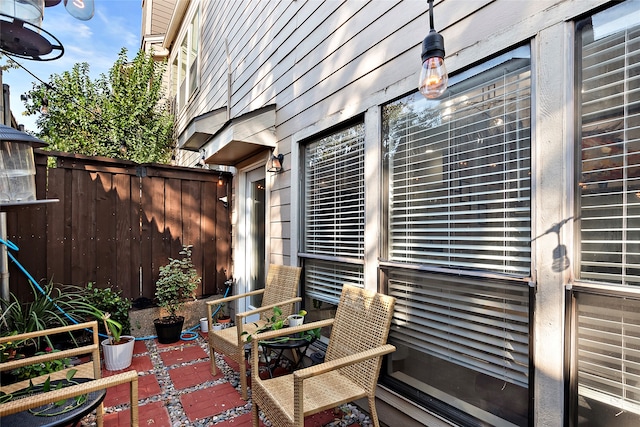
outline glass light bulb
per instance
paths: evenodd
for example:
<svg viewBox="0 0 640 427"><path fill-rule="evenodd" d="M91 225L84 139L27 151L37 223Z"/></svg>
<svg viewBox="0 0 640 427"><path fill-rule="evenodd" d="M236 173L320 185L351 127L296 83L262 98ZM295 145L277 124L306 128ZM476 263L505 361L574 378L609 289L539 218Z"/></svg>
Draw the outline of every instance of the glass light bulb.
<svg viewBox="0 0 640 427"><path fill-rule="evenodd" d="M429 99L433 99L437 98L443 94L447 87L448 78L443 58L439 57L429 57L423 63L420 77L419 88L422 95Z"/></svg>
<svg viewBox="0 0 640 427"><path fill-rule="evenodd" d="M84 21L89 20L93 17L94 13L94 0L64 0L64 5L68 12L70 14L76 18Z"/></svg>

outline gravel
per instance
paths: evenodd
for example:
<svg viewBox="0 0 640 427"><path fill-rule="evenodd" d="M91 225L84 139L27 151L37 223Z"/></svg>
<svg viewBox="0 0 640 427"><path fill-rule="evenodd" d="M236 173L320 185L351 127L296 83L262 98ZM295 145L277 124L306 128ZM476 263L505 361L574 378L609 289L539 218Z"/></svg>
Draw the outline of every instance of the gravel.
<svg viewBox="0 0 640 427"><path fill-rule="evenodd" d="M224 360L221 355L216 353L216 364L224 375L219 379L205 382L192 387L180 390L176 390L169 375L169 368L164 365L159 353L170 349L158 349L155 340L146 340L145 343L154 368L145 372L139 372L140 375L155 375L160 386L161 393L139 401L140 408L149 403L160 401L164 403L167 408L171 422L171 427L189 426L200 427L210 426L249 413L251 409L250 390L249 391L249 399L245 405L233 408L214 416L192 422L187 417L180 401L180 395L224 383L229 383L240 392L239 373L233 370ZM333 410L337 418L324 427L337 427L348 426L358 422L361 427L368 427L373 425L369 417L356 406L351 404L347 404ZM97 425L94 414L90 414L81 421L81 426L92 427ZM106 414L122 411L129 408L129 403L105 408ZM197 342L208 355L208 348L207 341L198 335ZM199 359L172 366L172 368L189 365L203 361ZM264 419L261 412L260 417L266 426L273 426L270 422Z"/></svg>

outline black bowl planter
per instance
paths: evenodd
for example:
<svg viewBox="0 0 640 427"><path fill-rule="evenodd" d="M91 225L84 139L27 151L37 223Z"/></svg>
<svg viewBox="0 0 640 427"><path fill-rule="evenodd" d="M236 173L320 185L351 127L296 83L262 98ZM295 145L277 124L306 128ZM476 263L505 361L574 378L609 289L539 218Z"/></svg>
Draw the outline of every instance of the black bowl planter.
<svg viewBox="0 0 640 427"><path fill-rule="evenodd" d="M159 343L166 344L174 343L180 340L180 338L184 322L184 316L177 316L175 317L166 317L154 319L154 323Z"/></svg>

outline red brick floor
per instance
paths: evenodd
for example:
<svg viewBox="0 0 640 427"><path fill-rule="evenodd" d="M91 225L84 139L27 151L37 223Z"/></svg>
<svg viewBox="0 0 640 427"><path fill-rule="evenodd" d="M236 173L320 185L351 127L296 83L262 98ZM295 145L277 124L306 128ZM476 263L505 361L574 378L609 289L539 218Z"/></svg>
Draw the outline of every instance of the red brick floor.
<svg viewBox="0 0 640 427"><path fill-rule="evenodd" d="M210 364L206 342L206 334L201 334L196 340L179 342L172 344L159 344L156 340L136 341L132 365L125 370L134 370L138 372L139 426L170 427L174 425L217 426L234 426L251 427L251 404L241 399L239 389L238 364L224 356L218 359L218 372L215 376L210 373ZM130 426L129 384L123 384L109 389L104 402L106 412L105 417L105 427ZM305 419L305 427L322 427L341 419L343 414L339 411L328 410ZM87 417L81 425L95 425L95 418ZM112 375L117 372L107 371L103 369L103 376ZM260 426L265 427L261 421Z"/></svg>

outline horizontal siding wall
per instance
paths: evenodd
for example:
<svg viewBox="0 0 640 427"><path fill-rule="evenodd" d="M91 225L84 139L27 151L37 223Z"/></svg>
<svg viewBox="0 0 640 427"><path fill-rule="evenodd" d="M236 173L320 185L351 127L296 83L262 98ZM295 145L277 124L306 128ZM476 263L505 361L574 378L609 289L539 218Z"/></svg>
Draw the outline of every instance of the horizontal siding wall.
<svg viewBox="0 0 640 427"><path fill-rule="evenodd" d="M255 1L237 2L201 2L201 54L199 90L178 118L178 132L182 131L191 118L227 105L227 59L225 45L227 39L230 56L232 79L230 114L232 118L274 103L277 109L277 138L282 142L299 131L323 121L340 122L364 111L371 106L399 96L417 87L421 41L427 34L429 25L427 2L405 1L398 2L384 1ZM444 36L448 56L447 61L450 72L478 61L493 53L527 41L543 28L587 10L602 1L563 1L553 0L529 2L502 0L437 0L434 9L436 27ZM198 2L192 2L184 22L189 21L189 17Z"/></svg>
<svg viewBox="0 0 640 427"><path fill-rule="evenodd" d="M201 8L200 87L186 107L178 114L177 131L181 133L193 117L229 105L231 119L270 104L276 105L276 134L279 154L291 155L291 137L296 134L296 140L317 133L379 105L416 89L420 63L421 42L429 30L428 3L413 1L262 1L254 0L240 2L192 1L182 24L186 26L197 6ZM599 0L539 0L534 2L505 0L435 0L434 12L436 29L445 37L449 73L468 67L492 55L528 41L543 29L576 16L606 2ZM272 231L283 231L277 236L289 236L284 230L292 226L288 221L293 216L286 203L271 204ZM285 161L285 172L275 179L271 197L277 198L279 193L291 191L290 161ZM227 88L227 44L229 49L231 76L231 95ZM272 243L273 247L286 248L287 237Z"/></svg>

